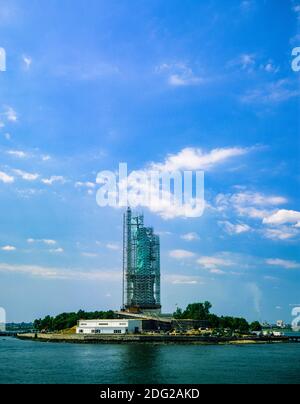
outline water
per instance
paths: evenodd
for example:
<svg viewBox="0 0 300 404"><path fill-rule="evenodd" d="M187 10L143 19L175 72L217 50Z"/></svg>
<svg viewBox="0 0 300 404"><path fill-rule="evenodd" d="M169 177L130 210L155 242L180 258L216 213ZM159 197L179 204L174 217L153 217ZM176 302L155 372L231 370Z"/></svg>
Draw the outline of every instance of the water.
<svg viewBox="0 0 300 404"><path fill-rule="evenodd" d="M164 345L144 344L122 345L86 345L24 341L13 338L0 338L0 383L175 383L300 383L300 344L234 345L211 346L191 345Z"/></svg>

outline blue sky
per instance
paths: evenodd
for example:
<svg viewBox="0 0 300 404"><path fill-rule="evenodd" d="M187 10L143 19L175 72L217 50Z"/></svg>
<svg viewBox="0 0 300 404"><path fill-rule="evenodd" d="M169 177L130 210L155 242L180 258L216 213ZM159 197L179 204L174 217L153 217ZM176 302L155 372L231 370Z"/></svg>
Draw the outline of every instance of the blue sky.
<svg viewBox="0 0 300 404"><path fill-rule="evenodd" d="M217 314L232 314L254 319L274 321L281 318L290 323L292 305L300 304L299 287L300 264L299 125L299 74L291 70L292 49L299 45L300 2L287 0L209 1L149 0L29 1L0 1L0 46L6 50L7 70L0 73L0 305L4 307L9 321L20 321L71 310L118 309L121 304L121 270L122 210L99 207L96 202L96 175L101 170L117 170L119 162L128 162L129 171L143 169L152 163L165 165L175 160L182 169L191 166L205 171L205 213L200 218L182 218L174 212L167 220L163 214L144 207L145 221L161 235L162 302L164 311L170 312L191 302L210 300Z"/></svg>

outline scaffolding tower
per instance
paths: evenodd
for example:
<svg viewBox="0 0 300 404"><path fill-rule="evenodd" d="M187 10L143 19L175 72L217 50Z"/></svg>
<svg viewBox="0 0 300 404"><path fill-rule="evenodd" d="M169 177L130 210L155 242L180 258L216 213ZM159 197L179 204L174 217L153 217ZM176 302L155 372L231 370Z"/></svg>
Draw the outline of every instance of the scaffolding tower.
<svg viewBox="0 0 300 404"><path fill-rule="evenodd" d="M132 312L160 310L161 306L160 301L160 245L159 236L154 234L153 228L144 226L144 220L143 215L133 216L130 208L128 207L123 219L123 309Z"/></svg>

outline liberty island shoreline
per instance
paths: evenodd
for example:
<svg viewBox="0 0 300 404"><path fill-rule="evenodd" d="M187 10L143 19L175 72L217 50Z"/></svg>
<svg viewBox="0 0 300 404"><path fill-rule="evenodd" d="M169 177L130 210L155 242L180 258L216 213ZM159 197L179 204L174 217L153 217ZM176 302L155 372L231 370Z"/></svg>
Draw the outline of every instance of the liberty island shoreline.
<svg viewBox="0 0 300 404"><path fill-rule="evenodd" d="M260 344L300 342L300 336L285 336L275 337L277 336L257 337L252 336L246 337L211 337L180 335L89 335L67 334L60 334L52 333L48 334L38 333L28 333L26 334L17 334L17 338L24 340L30 340L42 342L65 343L90 344L124 344L141 343L164 344L184 344L207 345L245 344Z"/></svg>

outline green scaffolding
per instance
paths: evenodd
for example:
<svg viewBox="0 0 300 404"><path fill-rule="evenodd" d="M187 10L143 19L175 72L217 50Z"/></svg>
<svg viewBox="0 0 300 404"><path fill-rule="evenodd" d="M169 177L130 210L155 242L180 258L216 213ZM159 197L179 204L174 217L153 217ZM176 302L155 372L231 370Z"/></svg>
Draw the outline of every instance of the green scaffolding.
<svg viewBox="0 0 300 404"><path fill-rule="evenodd" d="M124 217L123 265L124 274L123 283L123 308L156 309L160 308L160 244L159 237L155 235L152 228L144 226L143 215L133 216L129 207Z"/></svg>

